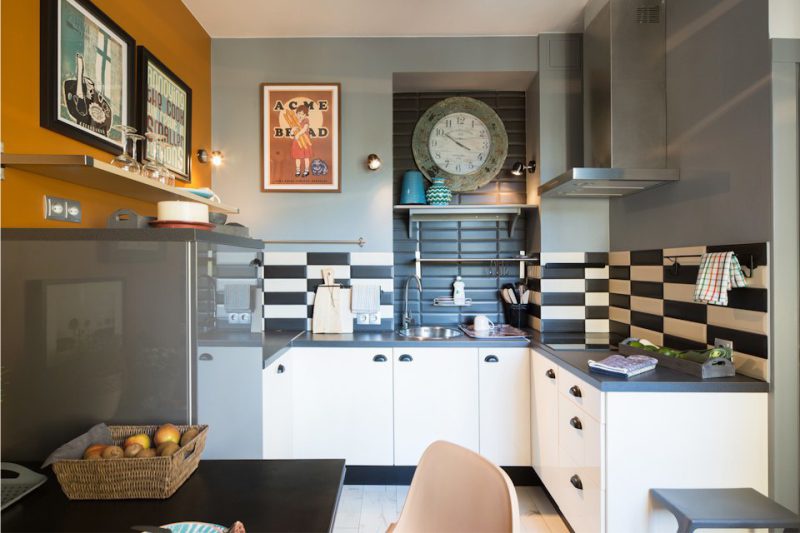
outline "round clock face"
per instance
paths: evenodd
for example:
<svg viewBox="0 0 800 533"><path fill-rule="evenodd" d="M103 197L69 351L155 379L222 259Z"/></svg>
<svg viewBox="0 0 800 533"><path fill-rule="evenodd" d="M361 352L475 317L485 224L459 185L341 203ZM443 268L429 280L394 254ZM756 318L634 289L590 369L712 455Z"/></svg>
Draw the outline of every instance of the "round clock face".
<svg viewBox="0 0 800 533"><path fill-rule="evenodd" d="M477 117L465 112L457 112L446 115L440 119L434 125L429 138L428 146L433 162L445 171L458 175L467 175L478 171L486 160L490 151L491 141L488 127Z"/></svg>
<svg viewBox="0 0 800 533"><path fill-rule="evenodd" d="M508 138L502 121L493 109L481 101L467 97L449 97L435 104L425 111L418 121L413 132L412 149L417 168L431 181L436 177L444 178L448 187L455 192L476 190L492 180L501 170L506 159L508 147Z"/></svg>

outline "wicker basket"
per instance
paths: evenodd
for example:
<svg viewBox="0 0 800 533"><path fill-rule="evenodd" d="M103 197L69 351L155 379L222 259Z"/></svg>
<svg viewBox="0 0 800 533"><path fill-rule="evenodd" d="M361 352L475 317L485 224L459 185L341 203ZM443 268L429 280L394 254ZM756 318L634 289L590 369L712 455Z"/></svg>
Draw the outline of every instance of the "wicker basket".
<svg viewBox="0 0 800 533"><path fill-rule="evenodd" d="M205 443L208 430L208 425L192 426L177 426L181 433L193 427L200 431L197 436L170 456L145 458L125 458L105 460L64 460L53 463L53 469L65 495L72 500L139 499L168 499L188 478L198 466ZM114 444L121 445L127 437L144 432L152 438L159 426L109 426Z"/></svg>

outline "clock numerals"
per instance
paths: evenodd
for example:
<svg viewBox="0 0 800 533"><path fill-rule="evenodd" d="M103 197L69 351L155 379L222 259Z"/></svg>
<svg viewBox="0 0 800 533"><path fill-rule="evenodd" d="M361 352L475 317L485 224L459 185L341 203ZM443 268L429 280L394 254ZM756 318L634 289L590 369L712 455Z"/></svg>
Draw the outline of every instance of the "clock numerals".
<svg viewBox="0 0 800 533"><path fill-rule="evenodd" d="M462 175L476 172L484 165L490 150L489 131L487 125L470 113L456 112L443 117L434 123L428 142L428 151L435 164L453 174Z"/></svg>
<svg viewBox="0 0 800 533"><path fill-rule="evenodd" d="M456 118L456 122L458 125L462 125L465 124L466 120L466 117L463 115L458 115ZM473 123L474 125L474 120Z"/></svg>

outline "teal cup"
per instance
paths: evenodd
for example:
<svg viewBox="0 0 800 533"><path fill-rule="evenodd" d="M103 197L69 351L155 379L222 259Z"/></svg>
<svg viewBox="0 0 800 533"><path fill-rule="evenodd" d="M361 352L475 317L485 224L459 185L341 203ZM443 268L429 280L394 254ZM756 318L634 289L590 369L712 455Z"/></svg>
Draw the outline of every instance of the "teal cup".
<svg viewBox="0 0 800 533"><path fill-rule="evenodd" d="M415 170L407 170L403 176L400 200L400 204L426 204L424 181L425 181L423 174L419 171Z"/></svg>

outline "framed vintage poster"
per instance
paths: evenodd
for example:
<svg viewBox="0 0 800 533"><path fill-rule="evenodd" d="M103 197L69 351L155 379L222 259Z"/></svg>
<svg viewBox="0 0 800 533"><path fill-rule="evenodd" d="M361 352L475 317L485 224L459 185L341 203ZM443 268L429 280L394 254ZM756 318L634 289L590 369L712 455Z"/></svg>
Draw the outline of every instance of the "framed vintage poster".
<svg viewBox="0 0 800 533"><path fill-rule="evenodd" d="M262 83L261 90L262 192L341 192L340 167L340 83L304 84L290 84Z"/></svg>
<svg viewBox="0 0 800 533"><path fill-rule="evenodd" d="M151 131L165 136L165 143L162 155L164 165L176 174L176 178L187 182L191 181L190 173L191 157L191 131L192 89L143 46L139 46L137 66L138 91L137 110L139 132L143 134ZM156 159L156 146L144 139L144 146L140 153L141 162Z"/></svg>
<svg viewBox="0 0 800 533"><path fill-rule="evenodd" d="M128 34L88 0L41 0L40 125L95 147L117 154L123 152L123 136L114 126L133 124L135 41Z"/></svg>

